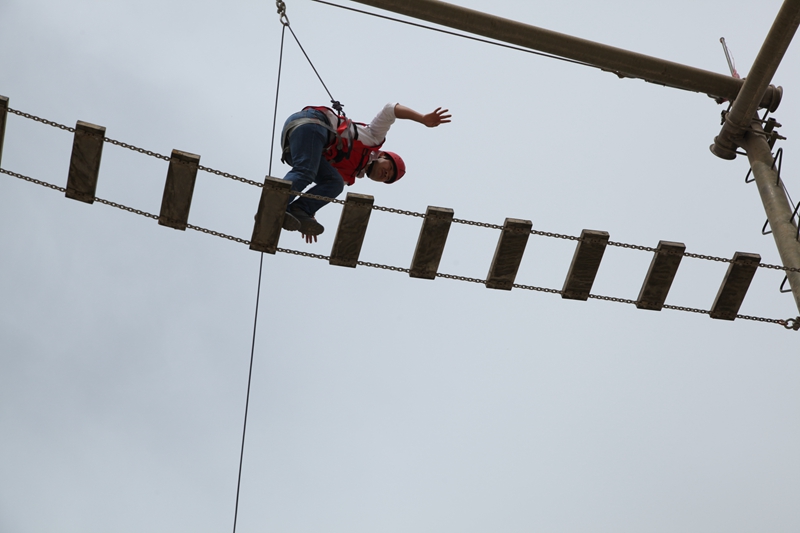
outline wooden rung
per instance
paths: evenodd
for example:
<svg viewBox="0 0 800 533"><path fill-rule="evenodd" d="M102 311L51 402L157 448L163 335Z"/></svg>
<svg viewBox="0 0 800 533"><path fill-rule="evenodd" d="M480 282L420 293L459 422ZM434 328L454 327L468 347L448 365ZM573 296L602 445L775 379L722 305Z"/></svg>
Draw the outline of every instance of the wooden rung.
<svg viewBox="0 0 800 533"><path fill-rule="evenodd" d="M161 225L184 231L187 225L200 157L199 155L189 153L176 150L172 150L162 201L160 215L157 222Z"/></svg>
<svg viewBox="0 0 800 533"><path fill-rule="evenodd" d="M355 193L348 193L342 213L330 256L329 264L354 268L356 267L374 202L374 197Z"/></svg>
<svg viewBox="0 0 800 533"><path fill-rule="evenodd" d="M8 97L2 96L0 94L0 167L2 163L2 156L4 141L5 132L8 112L8 107L9 101Z"/></svg>
<svg viewBox="0 0 800 533"><path fill-rule="evenodd" d="M685 250L685 244L667 241L660 241L653 258L636 302L636 308L661 311L680 264Z"/></svg>
<svg viewBox="0 0 800 533"><path fill-rule="evenodd" d="M91 204L94 202L106 128L78 120L76 125L67 183L66 197Z"/></svg>
<svg viewBox="0 0 800 533"><path fill-rule="evenodd" d="M532 222L528 220L505 218L503 230L497 244L495 252L486 282L486 288L505 290L511 290L519 268L532 227Z"/></svg>
<svg viewBox="0 0 800 533"><path fill-rule="evenodd" d="M418 239L409 274L412 278L435 279L446 242L454 213L453 209L429 206L426 212L426 217L423 222Z"/></svg>
<svg viewBox="0 0 800 533"><path fill-rule="evenodd" d="M735 319L761 260L760 255L740 252L736 252L721 285L709 314L713 319L731 320Z"/></svg>
<svg viewBox="0 0 800 533"><path fill-rule="evenodd" d="M262 191L251 240L250 249L272 254L276 253L278 243L286 211L290 198L289 192L292 184L288 181L271 177L266 177Z"/></svg>
<svg viewBox="0 0 800 533"><path fill-rule="evenodd" d="M609 233L602 231L588 230L584 229L581 234L581 239L576 248L569 271L562 290L562 298L580 300L587 300L595 279L609 238Z"/></svg>

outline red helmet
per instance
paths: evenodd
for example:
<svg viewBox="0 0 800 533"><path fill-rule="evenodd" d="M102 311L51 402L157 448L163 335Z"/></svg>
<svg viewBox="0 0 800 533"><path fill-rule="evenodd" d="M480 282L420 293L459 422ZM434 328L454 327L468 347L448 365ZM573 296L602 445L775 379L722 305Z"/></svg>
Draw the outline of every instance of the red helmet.
<svg viewBox="0 0 800 533"><path fill-rule="evenodd" d="M406 172L406 167L404 162L402 158L397 154L393 152L383 151L381 155L385 155L393 162L395 173L393 179L384 183L390 184L395 182L402 178Z"/></svg>

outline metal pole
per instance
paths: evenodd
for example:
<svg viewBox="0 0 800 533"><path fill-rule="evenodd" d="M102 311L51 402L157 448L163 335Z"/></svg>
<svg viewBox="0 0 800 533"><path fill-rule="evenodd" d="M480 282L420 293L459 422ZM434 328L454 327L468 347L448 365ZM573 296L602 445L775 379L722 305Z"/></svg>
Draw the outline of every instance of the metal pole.
<svg viewBox="0 0 800 533"><path fill-rule="evenodd" d="M739 95L726 115L722 129L711 147L711 152L723 159L736 159L736 150L752 120L764 93L779 65L800 24L800 0L786 0L777 15L775 20L743 85Z"/></svg>
<svg viewBox="0 0 800 533"><path fill-rule="evenodd" d="M734 101L739 93L744 81L739 79L602 44L529 25L436 0L354 0L356 2L482 36L586 63L614 73L621 77L639 78L649 82L706 94L714 98ZM774 111L780 103L781 91L770 85L759 105Z"/></svg>
<svg viewBox="0 0 800 533"><path fill-rule="evenodd" d="M746 151L777 248L784 266L792 268L800 268L800 243L797 239L798 229L793 220L793 208L789 203L778 175L772 155L765 135L758 122L753 122L752 130L747 132L742 141L742 145ZM800 272L787 272L788 279L797 307L800 312Z"/></svg>

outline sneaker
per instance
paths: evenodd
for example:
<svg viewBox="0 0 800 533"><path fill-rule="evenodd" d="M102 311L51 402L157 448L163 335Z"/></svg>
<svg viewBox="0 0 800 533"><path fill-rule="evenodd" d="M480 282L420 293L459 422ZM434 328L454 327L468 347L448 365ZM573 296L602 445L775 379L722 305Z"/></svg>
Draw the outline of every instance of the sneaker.
<svg viewBox="0 0 800 533"><path fill-rule="evenodd" d="M289 231L298 231L301 226L300 222L294 215L287 211L284 218L282 226L283 229Z"/></svg>
<svg viewBox="0 0 800 533"><path fill-rule="evenodd" d="M315 218L299 208L291 206L287 212L287 218L290 216L299 222L299 230L302 234L315 236L322 234L325 227L318 223Z"/></svg>

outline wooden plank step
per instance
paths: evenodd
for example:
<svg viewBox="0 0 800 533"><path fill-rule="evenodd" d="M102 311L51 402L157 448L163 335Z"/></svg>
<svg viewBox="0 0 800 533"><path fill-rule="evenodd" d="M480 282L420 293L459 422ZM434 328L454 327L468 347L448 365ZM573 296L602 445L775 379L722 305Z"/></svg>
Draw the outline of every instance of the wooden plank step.
<svg viewBox="0 0 800 533"><path fill-rule="evenodd" d="M356 267L372 210L374 200L372 196L348 192L329 259L329 264L354 268Z"/></svg>
<svg viewBox="0 0 800 533"><path fill-rule="evenodd" d="M250 249L275 255L286 211L290 198L289 192L292 184L288 181L266 176L257 212L255 216L255 223L251 240Z"/></svg>
<svg viewBox="0 0 800 533"><path fill-rule="evenodd" d="M104 127L81 121L76 124L65 197L91 204L94 202L105 134Z"/></svg>
<svg viewBox="0 0 800 533"><path fill-rule="evenodd" d="M426 217L423 222L412 261L409 274L412 277L426 279L435 279L436 275L444 249L454 214L453 209L429 206L426 211Z"/></svg>
<svg viewBox="0 0 800 533"><path fill-rule="evenodd" d="M486 288L504 290L511 290L513 286L528 240L532 226L532 221L510 218L506 218L504 223L503 230L498 241L495 252L486 281Z"/></svg>
<svg viewBox="0 0 800 533"><path fill-rule="evenodd" d="M653 258L636 302L636 308L660 311L662 309L682 259L685 248L685 244L669 241L659 241L658 246Z"/></svg>
<svg viewBox="0 0 800 533"><path fill-rule="evenodd" d="M0 95L0 167L2 164L2 157L6 125L8 113L9 102L9 98L4 96Z"/></svg>
<svg viewBox="0 0 800 533"><path fill-rule="evenodd" d="M562 289L562 298L587 301L597 273L610 235L605 231L588 230L584 229L581 234L581 239L576 248L569 271Z"/></svg>
<svg viewBox="0 0 800 533"><path fill-rule="evenodd" d="M172 149L162 200L160 215L158 221L159 225L170 227L179 230L185 231L187 224L200 159L199 155Z"/></svg>
<svg viewBox="0 0 800 533"><path fill-rule="evenodd" d="M724 278L709 314L713 319L735 320L761 259L759 254L736 252Z"/></svg>

